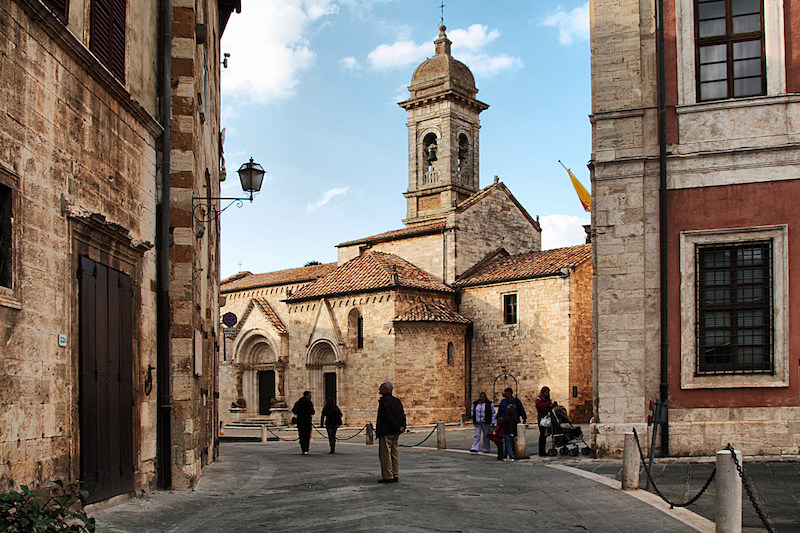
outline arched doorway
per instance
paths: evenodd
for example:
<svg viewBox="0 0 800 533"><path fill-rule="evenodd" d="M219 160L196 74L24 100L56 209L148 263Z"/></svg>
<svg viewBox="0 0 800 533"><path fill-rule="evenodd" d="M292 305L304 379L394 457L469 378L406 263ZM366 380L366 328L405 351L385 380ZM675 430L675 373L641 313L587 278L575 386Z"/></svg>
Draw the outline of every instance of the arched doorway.
<svg viewBox="0 0 800 533"><path fill-rule="evenodd" d="M326 340L321 340L314 343L309 350L307 362L307 367L309 371L309 385L313 395L323 404L330 397L339 403L338 393L339 371L343 364L334 344Z"/></svg>
<svg viewBox="0 0 800 533"><path fill-rule="evenodd" d="M278 388L280 367L278 363L278 359L272 343L264 334L254 333L241 342L235 353L235 360L238 396L244 400L247 416L268 415L274 399L280 396Z"/></svg>

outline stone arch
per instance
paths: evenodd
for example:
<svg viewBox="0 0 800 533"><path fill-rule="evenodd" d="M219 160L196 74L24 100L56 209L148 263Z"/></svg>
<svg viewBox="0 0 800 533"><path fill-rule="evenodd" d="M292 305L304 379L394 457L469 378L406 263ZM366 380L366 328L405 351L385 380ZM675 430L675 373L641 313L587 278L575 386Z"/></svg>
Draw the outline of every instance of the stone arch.
<svg viewBox="0 0 800 533"><path fill-rule="evenodd" d="M347 345L348 351L353 352L363 349L364 345L364 320L363 315L358 307L354 307L348 314L347 321Z"/></svg>
<svg viewBox="0 0 800 533"><path fill-rule="evenodd" d="M233 365L235 373L236 394L239 404L243 399L246 416L256 416L260 415L259 403L264 404L263 395L272 396L278 401L284 401L283 380L283 365L279 363L278 345L265 330L253 329L245 333L234 342L233 351ZM273 373L274 390L261 390L262 379L258 373Z"/></svg>
<svg viewBox="0 0 800 533"><path fill-rule="evenodd" d="M329 394L339 403L339 397L338 385L341 381L341 372L343 365L340 353L335 343L326 339L321 339L316 341L310 346L307 354L308 386L314 397L323 404ZM332 393L326 390L326 385L330 388L331 380L336 391Z"/></svg>

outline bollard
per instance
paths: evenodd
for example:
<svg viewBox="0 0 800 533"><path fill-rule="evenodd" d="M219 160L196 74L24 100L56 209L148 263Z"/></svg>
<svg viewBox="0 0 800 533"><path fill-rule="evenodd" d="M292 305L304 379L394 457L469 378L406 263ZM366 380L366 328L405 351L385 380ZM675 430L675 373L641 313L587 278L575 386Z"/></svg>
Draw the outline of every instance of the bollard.
<svg viewBox="0 0 800 533"><path fill-rule="evenodd" d="M641 462L635 440L634 434L632 433L625 433L624 440L623 463L622 470L622 490L635 490L639 488L639 478Z"/></svg>
<svg viewBox="0 0 800 533"><path fill-rule="evenodd" d="M716 453L716 476L715 480L716 488L715 513L716 533L740 533L742 529L742 481L729 450L721 450ZM742 457L741 452L735 451L737 459L742 466Z"/></svg>
<svg viewBox="0 0 800 533"><path fill-rule="evenodd" d="M517 440L514 445L514 459L526 459L530 457L527 455L526 446L526 424L522 423L517 423Z"/></svg>
<svg viewBox="0 0 800 533"><path fill-rule="evenodd" d="M436 426L437 440L437 449L446 449L446 441L445 422L439 421Z"/></svg>
<svg viewBox="0 0 800 533"><path fill-rule="evenodd" d="M366 427L366 445L373 445L374 443L374 429L371 423L372 422L367 422Z"/></svg>
<svg viewBox="0 0 800 533"><path fill-rule="evenodd" d="M267 428L264 424L261 427L261 442L265 443L268 441L267 432Z"/></svg>
<svg viewBox="0 0 800 533"><path fill-rule="evenodd" d="M461 417L460 426L461 428L465 428L466 426L466 422L468 418L468 415L464 413L461 413Z"/></svg>

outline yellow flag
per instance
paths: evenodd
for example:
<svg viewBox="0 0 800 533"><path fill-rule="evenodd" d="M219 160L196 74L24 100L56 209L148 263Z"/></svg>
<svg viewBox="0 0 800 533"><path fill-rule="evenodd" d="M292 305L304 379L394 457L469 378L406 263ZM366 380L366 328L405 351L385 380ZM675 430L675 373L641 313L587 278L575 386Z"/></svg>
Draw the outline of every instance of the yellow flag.
<svg viewBox="0 0 800 533"><path fill-rule="evenodd" d="M582 185L568 168L564 167L567 170L580 201L587 212L591 212L591 195Z"/></svg>

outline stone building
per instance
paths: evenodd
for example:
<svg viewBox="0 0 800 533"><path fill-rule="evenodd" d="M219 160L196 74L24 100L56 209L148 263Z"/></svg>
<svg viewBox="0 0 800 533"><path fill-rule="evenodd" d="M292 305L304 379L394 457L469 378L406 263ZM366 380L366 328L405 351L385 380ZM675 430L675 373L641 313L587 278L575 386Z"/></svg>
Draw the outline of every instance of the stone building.
<svg viewBox="0 0 800 533"><path fill-rule="evenodd" d="M92 501L156 486L189 487L199 478L202 465L214 459L215 449L219 292L218 230L216 224L199 223L192 217L193 197L219 197L221 149L219 115L219 39L232 12L240 9L238 0L3 0L0 4L0 374L0 490L45 484L54 479L87 481Z"/></svg>
<svg viewBox="0 0 800 533"><path fill-rule="evenodd" d="M635 427L643 435L648 402L659 398L668 402L668 417L660 432L662 452L677 455L710 454L730 443L747 454L797 453L800 446L800 397L798 379L800 328L790 317L797 313L800 252L793 236L799 216L794 200L800 192L798 118L800 111L800 45L796 39L800 10L784 0L750 2L698 0L620 1L592 0L591 19L593 152L591 161L593 192L595 382L596 408L593 437L599 452L620 453L624 433Z"/></svg>
<svg viewBox="0 0 800 533"><path fill-rule="evenodd" d="M222 281L221 290L227 300L221 312L238 320L226 333L226 356L220 369L222 423L269 413L277 422L286 422L286 409L307 388L320 406L328 396L337 400L349 425L374 421L378 385L385 379L393 380L412 424L458 420L480 391L491 392L501 374L533 411L533 401L542 385L550 385L556 398L584 421L589 418L591 397L591 265L588 245L541 252L541 227L498 179L483 189L479 187L479 114L489 106L477 100L475 82L469 69L450 55L450 43L442 26L434 56L421 64L412 75L409 99L399 104L408 111L409 174L405 228L338 244L338 262L262 274L241 273Z"/></svg>

